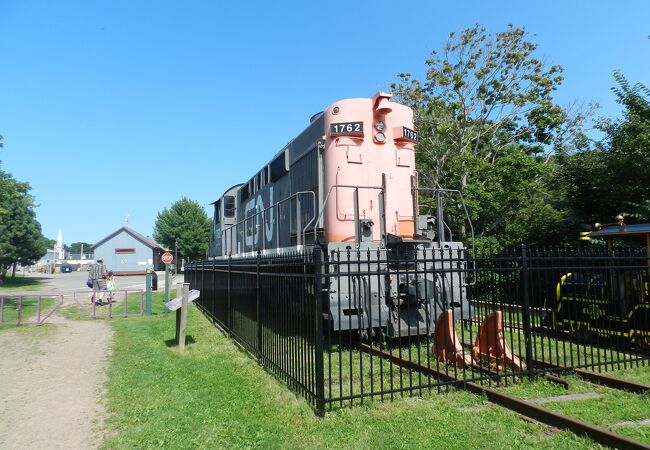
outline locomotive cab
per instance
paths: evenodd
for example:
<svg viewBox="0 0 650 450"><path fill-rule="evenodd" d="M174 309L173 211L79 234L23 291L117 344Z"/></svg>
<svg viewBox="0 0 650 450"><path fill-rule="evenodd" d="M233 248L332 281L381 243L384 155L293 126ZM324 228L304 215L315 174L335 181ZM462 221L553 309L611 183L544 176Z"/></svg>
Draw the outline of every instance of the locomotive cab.
<svg viewBox="0 0 650 450"><path fill-rule="evenodd" d="M230 241L232 241L232 237L229 231L237 222L237 208L236 195L237 191L241 185L239 184L227 190L222 197L212 203L214 208L210 239L208 249L208 258L213 258L227 255L226 250Z"/></svg>

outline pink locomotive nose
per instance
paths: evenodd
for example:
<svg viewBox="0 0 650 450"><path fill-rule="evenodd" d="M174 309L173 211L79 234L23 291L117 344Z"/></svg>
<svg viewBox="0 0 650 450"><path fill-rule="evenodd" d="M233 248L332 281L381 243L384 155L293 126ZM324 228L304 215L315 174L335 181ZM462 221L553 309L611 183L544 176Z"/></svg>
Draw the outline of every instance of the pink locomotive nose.
<svg viewBox="0 0 650 450"><path fill-rule="evenodd" d="M391 94L378 93L370 99L349 99L336 102L324 111L325 144L323 155L325 174L324 195L330 194L326 206L325 227L326 241L331 242L354 242L358 233L355 229L355 196L358 196L358 214L361 221L374 224L383 223L386 232L405 239L412 239L414 232L414 204L411 190L412 178L416 176L415 166L414 143L417 136L405 137L403 130L413 130L413 116L410 108L390 101ZM377 242L381 240L381 226L371 226L371 240ZM382 190L386 192L382 199Z"/></svg>

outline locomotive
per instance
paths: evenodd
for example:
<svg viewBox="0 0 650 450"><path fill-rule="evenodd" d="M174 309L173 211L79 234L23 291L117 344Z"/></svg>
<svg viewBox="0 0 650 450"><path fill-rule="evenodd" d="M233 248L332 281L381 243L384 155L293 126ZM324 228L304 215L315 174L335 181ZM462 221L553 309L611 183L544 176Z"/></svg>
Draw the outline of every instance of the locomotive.
<svg viewBox="0 0 650 450"><path fill-rule="evenodd" d="M596 224L594 232L584 233L587 238L605 239L607 246L606 255L612 259L604 259L602 265L583 269L578 267L573 271L562 276L556 286L556 304L549 317L555 329L565 330L582 335L625 339L634 342L637 347L644 350L650 349L650 258L650 223L626 225L623 221L623 216L616 216L617 223L603 226ZM627 250L645 250L636 252L615 251L614 243L631 245Z"/></svg>
<svg viewBox="0 0 650 450"><path fill-rule="evenodd" d="M214 204L214 214L207 258L217 260L299 252L318 244L331 259L345 255L345 268L353 282L342 283L329 265L323 296L323 309L334 331L385 329L390 336L415 335L434 331L436 319L431 312L452 308L457 319L471 317L461 257L453 261L438 258L442 251L462 255L465 249L462 242L447 238L442 212L441 192L437 192L437 216L419 214L419 193L415 163L415 148L419 134L414 130L412 109L391 100L391 94L379 92L371 98L356 98L337 101L311 118L310 124L246 182L230 187Z"/></svg>

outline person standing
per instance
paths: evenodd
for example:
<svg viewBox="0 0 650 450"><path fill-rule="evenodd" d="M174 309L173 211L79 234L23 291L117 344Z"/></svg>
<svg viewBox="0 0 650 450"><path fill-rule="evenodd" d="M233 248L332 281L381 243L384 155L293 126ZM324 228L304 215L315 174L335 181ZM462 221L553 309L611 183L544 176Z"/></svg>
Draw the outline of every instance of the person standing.
<svg viewBox="0 0 650 450"><path fill-rule="evenodd" d="M108 271L108 273L106 277L106 288L109 294L108 299L108 303L114 302L115 294L116 291L115 278L113 271Z"/></svg>
<svg viewBox="0 0 650 450"><path fill-rule="evenodd" d="M98 259L96 264L91 264L88 270L89 276L92 280L92 287L93 291L91 295L90 303L93 304L99 300L100 305L101 304L106 290L106 282L105 278L106 272L106 267L104 264L102 259ZM99 299L96 297L99 291Z"/></svg>

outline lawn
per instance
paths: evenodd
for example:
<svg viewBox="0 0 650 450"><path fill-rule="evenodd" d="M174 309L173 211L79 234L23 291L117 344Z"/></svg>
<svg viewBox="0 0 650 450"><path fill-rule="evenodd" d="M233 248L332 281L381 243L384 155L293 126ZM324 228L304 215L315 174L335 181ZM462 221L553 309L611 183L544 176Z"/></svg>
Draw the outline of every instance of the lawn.
<svg viewBox="0 0 650 450"><path fill-rule="evenodd" d="M650 418L650 394L639 395L592 384L575 376L567 377L569 384L568 390L560 385L540 378L535 382L524 382L499 389L511 395L521 398L530 398L553 397L567 394L588 393L598 393L601 397L581 400L549 402L542 406L561 413L608 429L612 431L650 444L650 426L642 426L624 423L644 420ZM647 375L650 371L648 367L634 369L634 373Z"/></svg>
<svg viewBox="0 0 650 450"><path fill-rule="evenodd" d="M2 310L2 321L8 324L17 323L20 311L20 319L23 323L37 320L38 312L39 302L37 297L22 297L22 307L19 312L20 300L18 297L5 297L1 304ZM41 298L40 311L41 318L51 311L56 304L60 302L60 298Z"/></svg>
<svg viewBox="0 0 650 450"><path fill-rule="evenodd" d="M0 285L0 292L14 292L37 291L45 289L45 284L39 278L35 277L24 277L18 274L15 278L7 277L3 279Z"/></svg>
<svg viewBox="0 0 650 450"><path fill-rule="evenodd" d="M34 292L35 294L45 288L45 283L40 279L36 277L24 277L18 274L15 278L9 277L5 278L0 286L0 294L5 294L9 292ZM18 307L21 300L17 297L5 297L1 305L2 321L8 323L15 323L18 319ZM38 297L23 297L22 302L21 321L24 322L35 320L37 315L38 307ZM53 298L43 298L41 302L41 316L48 313L60 299ZM7 326L2 327L7 329Z"/></svg>
<svg viewBox="0 0 650 450"><path fill-rule="evenodd" d="M422 398L406 398L391 402L366 402L364 407L341 408L319 419L303 399L295 395L224 336L194 307L189 310L188 333L192 341L184 355L179 354L171 340L174 335L174 314L164 317L161 313L160 294L154 294L155 316L112 320L115 338L109 369L107 388L108 412L108 436L103 444L103 448L135 448L152 447L175 448L383 448L527 448L533 446L548 448L595 448L592 442L565 432L554 432L543 426L526 422L514 413L488 404L480 397L464 392L451 391L445 394L427 394Z"/></svg>

